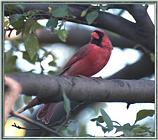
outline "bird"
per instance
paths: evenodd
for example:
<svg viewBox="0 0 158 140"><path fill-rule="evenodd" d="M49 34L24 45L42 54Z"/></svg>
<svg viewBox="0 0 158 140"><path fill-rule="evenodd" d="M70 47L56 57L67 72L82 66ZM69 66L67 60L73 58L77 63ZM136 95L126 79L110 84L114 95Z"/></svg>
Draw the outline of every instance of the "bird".
<svg viewBox="0 0 158 140"><path fill-rule="evenodd" d="M109 60L113 49L112 44L109 38L105 32L105 31L97 29L92 32L91 33L91 37L89 43L80 48L70 59L66 64L63 69L63 70L60 74L60 75L67 76L76 76L80 75L83 76L90 77L97 73L107 64ZM37 114L37 119L40 120L46 124L48 124L50 121L53 115L55 106L57 106L58 103L46 103L48 104L44 104L39 110Z"/></svg>

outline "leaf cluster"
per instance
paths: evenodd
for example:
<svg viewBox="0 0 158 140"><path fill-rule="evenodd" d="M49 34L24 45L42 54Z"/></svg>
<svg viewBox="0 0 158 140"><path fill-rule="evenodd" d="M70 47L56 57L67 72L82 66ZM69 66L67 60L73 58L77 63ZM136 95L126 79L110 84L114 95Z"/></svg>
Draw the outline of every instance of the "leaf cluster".
<svg viewBox="0 0 158 140"><path fill-rule="evenodd" d="M155 133L152 131L150 130L152 129L144 125L135 124L139 121L145 118L150 116L151 118L155 113L155 111L153 110L140 110L137 114L136 119L134 124L132 125L128 123L124 124L125 125L121 125L116 121L112 121L108 114L102 109L100 110L101 114L101 115L96 118L91 119L91 121L96 122L96 126L97 126L101 127L103 132L106 133L112 131L115 127L115 133L120 132L124 133L120 136L131 137L148 137L146 136L150 137L154 136Z"/></svg>
<svg viewBox="0 0 158 140"><path fill-rule="evenodd" d="M36 35L36 30L44 28L48 28L49 29L57 35L61 41L66 42L68 37L68 32L65 28L65 24L66 20L70 18L75 19L74 13L71 12L68 5L67 4L59 5L55 4L48 7L48 11L36 10L30 10L25 12L25 4L6 4L5 6L6 12L7 10L10 15L8 17L4 17L4 26L6 31L10 31L9 35L8 36L10 37L13 30L15 30L17 35L21 33L25 48L26 51L23 53L23 57L27 60L32 63L34 63L39 60L38 59L38 52L40 49L40 43L38 38ZM91 6L82 11L81 14L81 18L85 18L85 19L88 24L92 24L97 18L99 14L99 10L98 9L94 9L93 10ZM48 20L45 27L39 24L37 16L38 17L42 16L43 15L49 15L50 18ZM12 11L16 11L15 13Z"/></svg>

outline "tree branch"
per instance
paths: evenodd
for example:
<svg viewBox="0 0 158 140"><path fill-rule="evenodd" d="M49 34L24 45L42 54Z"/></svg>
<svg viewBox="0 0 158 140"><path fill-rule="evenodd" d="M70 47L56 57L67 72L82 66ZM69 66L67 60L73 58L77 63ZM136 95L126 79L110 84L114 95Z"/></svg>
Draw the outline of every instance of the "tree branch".
<svg viewBox="0 0 158 140"><path fill-rule="evenodd" d="M19 114L15 112L12 111L11 114L13 116L19 118L28 122L29 123L39 127L42 129L43 129L55 135L56 136L60 136L60 134L56 131L48 127L47 126L35 121L36 120L33 120L21 114Z"/></svg>
<svg viewBox="0 0 158 140"><path fill-rule="evenodd" d="M145 46L150 50L150 48L154 50L155 42L155 29L154 25L151 20L150 17L147 12L147 8L146 7L141 5L142 4L114 4L116 5L110 4L112 5L108 5L108 8L115 8L124 9L128 11L133 17L136 21L137 29L136 28L137 35L135 37L139 36L139 39L140 37L142 43L141 44ZM146 41L145 38L148 38Z"/></svg>
<svg viewBox="0 0 158 140"><path fill-rule="evenodd" d="M63 100L62 93L62 89L70 99L70 100L74 101L83 102L81 101L94 102L116 102L145 103L149 103L154 102L154 81L146 80L120 80L122 79L109 80L98 78L77 77L73 77L69 76L68 77L60 76L50 76L33 74L25 73L17 73L9 75L9 76L18 81L21 85L23 90L23 94L29 95L33 95L39 97L40 101L45 103L48 102L57 102Z"/></svg>
<svg viewBox="0 0 158 140"><path fill-rule="evenodd" d="M78 25L77 24L73 24L68 30L68 34L69 34L66 42L64 43L66 44L74 46L80 47L88 43L90 39L90 33L93 31L90 29L82 27L78 27ZM106 32L108 35L114 47L115 46L116 46L120 48L133 48L137 43L130 40L122 36L111 32L106 30ZM38 29L36 32L36 34L39 39L41 43L63 43L57 36L57 35L49 30L42 29ZM77 33L76 31L77 29Z"/></svg>
<svg viewBox="0 0 158 140"><path fill-rule="evenodd" d="M115 15L105 12L99 12L99 15L95 22L91 25L93 26L101 28L110 30L111 31L119 34L144 46L149 50L153 52L154 52L154 30L155 32L154 26L150 19L145 7L139 4L131 4L130 6L125 4L122 4L124 5L120 8L128 10L130 12L137 22L135 23L129 21L119 16ZM76 5L70 4L69 7L69 9L74 16L76 16L76 18L66 18L65 20L74 22L76 23L87 24L86 19L80 16L82 11L86 8L85 7L84 5ZM25 11L36 9L46 11L48 12L48 6L54 6L51 4L25 4L25 7L24 11L27 12ZM41 16L43 17L41 18L49 18L49 15L46 15L46 17ZM8 11L5 11L5 15L7 16L8 15ZM143 27L141 21L143 18ZM15 13L15 11L12 12Z"/></svg>
<svg viewBox="0 0 158 140"><path fill-rule="evenodd" d="M92 29L86 28L84 26L73 23L72 25L72 22L70 28L67 29L68 33L68 37L66 42L64 42L64 44L71 45L71 46L80 47L88 43L90 39L90 34L92 31ZM125 48L133 48L137 43L122 36L115 33L111 32L107 30L106 31L114 47ZM35 33L41 43L63 43L58 37L57 34L56 34L49 30L45 29L37 29ZM22 36L20 34L17 38L17 39L21 39ZM5 38L9 40L12 38L7 38L7 37Z"/></svg>

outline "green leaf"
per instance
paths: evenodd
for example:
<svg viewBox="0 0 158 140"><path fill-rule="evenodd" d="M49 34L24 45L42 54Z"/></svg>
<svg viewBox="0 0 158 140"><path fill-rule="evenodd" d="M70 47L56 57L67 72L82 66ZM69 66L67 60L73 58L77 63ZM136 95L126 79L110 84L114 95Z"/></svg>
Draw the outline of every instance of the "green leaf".
<svg viewBox="0 0 158 140"><path fill-rule="evenodd" d="M60 18L60 17L64 17L69 15L68 8L68 6L67 5L63 5L61 6L52 8L52 16Z"/></svg>
<svg viewBox="0 0 158 140"><path fill-rule="evenodd" d="M14 4L6 4L5 3L4 8L8 13L12 13L13 10L15 10L14 6L15 7L14 5L16 4L12 5Z"/></svg>
<svg viewBox="0 0 158 140"><path fill-rule="evenodd" d="M20 34L22 31L21 29L16 31L16 35Z"/></svg>
<svg viewBox="0 0 158 140"><path fill-rule="evenodd" d="M54 75L56 72L51 70L48 72L50 75Z"/></svg>
<svg viewBox="0 0 158 140"><path fill-rule="evenodd" d="M122 127L122 130L127 130L131 131L134 127L132 126L128 123L126 125L125 123Z"/></svg>
<svg viewBox="0 0 158 140"><path fill-rule="evenodd" d="M32 25L31 29L33 32L37 30L38 29L40 29L44 27L36 21L33 21L33 25Z"/></svg>
<svg viewBox="0 0 158 140"><path fill-rule="evenodd" d="M140 110L137 114L136 118L135 123L149 116L152 117L155 113L155 111L153 110Z"/></svg>
<svg viewBox="0 0 158 140"><path fill-rule="evenodd" d="M6 6L4 8L9 14L10 15L13 13L20 13L24 11L25 7L24 5L26 4L19 4L15 3L17 4L7 4L3 5Z"/></svg>
<svg viewBox="0 0 158 140"><path fill-rule="evenodd" d="M133 132L131 131L133 128L134 127L130 127L132 126L128 123L126 124L122 127L122 131L123 131L125 137L129 137L133 136Z"/></svg>
<svg viewBox="0 0 158 140"><path fill-rule="evenodd" d="M122 131L124 134L124 136L129 137L134 136L134 134L133 130L139 126L140 125L131 125L128 123L127 123L122 126L113 126L116 128L116 132L114 133L120 132L118 131Z"/></svg>
<svg viewBox="0 0 158 140"><path fill-rule="evenodd" d="M143 125L141 127L139 124L139 126L135 128L132 130L134 133L138 133L149 132L150 130L151 129Z"/></svg>
<svg viewBox="0 0 158 140"><path fill-rule="evenodd" d="M36 29L40 29L44 27L37 22L37 21L30 19L28 19L25 24L24 33L27 35L36 31Z"/></svg>
<svg viewBox="0 0 158 140"><path fill-rule="evenodd" d="M107 124L108 131L114 130L113 129L113 125L112 121L107 113L102 109L100 109L104 122Z"/></svg>
<svg viewBox="0 0 158 140"><path fill-rule="evenodd" d="M46 27L50 28L49 27L52 29L56 28L58 24L58 19L52 18L50 18L47 23L46 26Z"/></svg>
<svg viewBox="0 0 158 140"><path fill-rule="evenodd" d="M53 58L53 53L46 50L47 49L42 48L40 49L44 51L44 52L43 56L48 57L46 56L51 55Z"/></svg>
<svg viewBox="0 0 158 140"><path fill-rule="evenodd" d="M16 62L17 56L15 56L13 55L11 50L9 51L4 53L4 71L5 73L9 73L15 71L17 71L16 64Z"/></svg>
<svg viewBox="0 0 158 140"><path fill-rule="evenodd" d="M109 129L105 127L98 122L96 122L96 126L100 126L101 127L103 132L106 133L108 130L109 132Z"/></svg>
<svg viewBox="0 0 158 140"><path fill-rule="evenodd" d="M33 31L31 30L34 23L34 20L32 20L28 19L25 24L24 33L27 35Z"/></svg>
<svg viewBox="0 0 158 140"><path fill-rule="evenodd" d="M64 108L67 114L68 117L69 114L71 109L70 100L69 99L63 91L63 96L64 104Z"/></svg>
<svg viewBox="0 0 158 140"><path fill-rule="evenodd" d="M30 63L35 64L36 60L37 62L37 57L33 57L33 59L30 59L30 57L27 51L25 52L23 52L23 58L30 62Z"/></svg>
<svg viewBox="0 0 158 140"><path fill-rule="evenodd" d="M134 136L138 136L140 137L143 136L141 137L145 136L143 137L147 136L149 137L150 136L154 136L154 132L150 130L152 128L149 128L144 125L139 125L132 130L132 131L134 134Z"/></svg>
<svg viewBox="0 0 158 140"><path fill-rule="evenodd" d="M155 58L154 53L150 53L150 58L153 63L155 62Z"/></svg>
<svg viewBox="0 0 158 140"><path fill-rule="evenodd" d="M10 18L10 24L17 30L22 29L24 25L24 21L25 17L21 14L13 14L15 15L11 15Z"/></svg>
<svg viewBox="0 0 158 140"><path fill-rule="evenodd" d="M68 38L68 32L64 29L60 29L62 30L58 30L57 33L58 36L61 41L66 42L67 36Z"/></svg>
<svg viewBox="0 0 158 140"><path fill-rule="evenodd" d="M90 12L86 15L86 21L89 23L87 24L92 24L96 19L98 16L99 15L97 10Z"/></svg>
<svg viewBox="0 0 158 140"><path fill-rule="evenodd" d="M91 119L91 121L98 121L99 123L103 123L104 121L103 117L101 116L99 116L96 118Z"/></svg>
<svg viewBox="0 0 158 140"><path fill-rule="evenodd" d="M16 9L19 8L19 10L24 11L25 7L25 4L17 4L16 7Z"/></svg>
<svg viewBox="0 0 158 140"><path fill-rule="evenodd" d="M39 49L39 42L37 38L34 34L28 34L28 37L27 35L24 41L25 48L31 60L34 60L32 59L36 56L35 55Z"/></svg>
<svg viewBox="0 0 158 140"><path fill-rule="evenodd" d="M88 11L88 8L84 10L81 12L81 17L87 16L86 15Z"/></svg>
<svg viewBox="0 0 158 140"><path fill-rule="evenodd" d="M50 66L56 66L56 62L54 60L48 63Z"/></svg>
<svg viewBox="0 0 158 140"><path fill-rule="evenodd" d="M138 126L139 125L131 125L128 123L127 123L122 126L115 126L117 125L113 126L116 128L116 132L123 131L130 131Z"/></svg>

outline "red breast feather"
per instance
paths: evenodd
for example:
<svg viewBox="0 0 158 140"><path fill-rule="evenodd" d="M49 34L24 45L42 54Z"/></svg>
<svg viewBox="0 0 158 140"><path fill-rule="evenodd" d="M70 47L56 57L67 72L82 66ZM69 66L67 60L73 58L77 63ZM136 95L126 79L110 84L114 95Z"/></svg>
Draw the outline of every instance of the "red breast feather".
<svg viewBox="0 0 158 140"><path fill-rule="evenodd" d="M99 47L97 45L93 44L89 44L85 47L84 48L84 53L81 53L79 49L78 54L81 54L76 58L75 56L77 55L74 55L74 58L67 63L72 65L66 65L68 68L65 67L66 71L62 74L72 76L79 75L83 75L88 77L93 75L100 71L107 63L109 59L111 54L111 50ZM77 60L73 62L72 60ZM83 51L83 49L80 50Z"/></svg>

